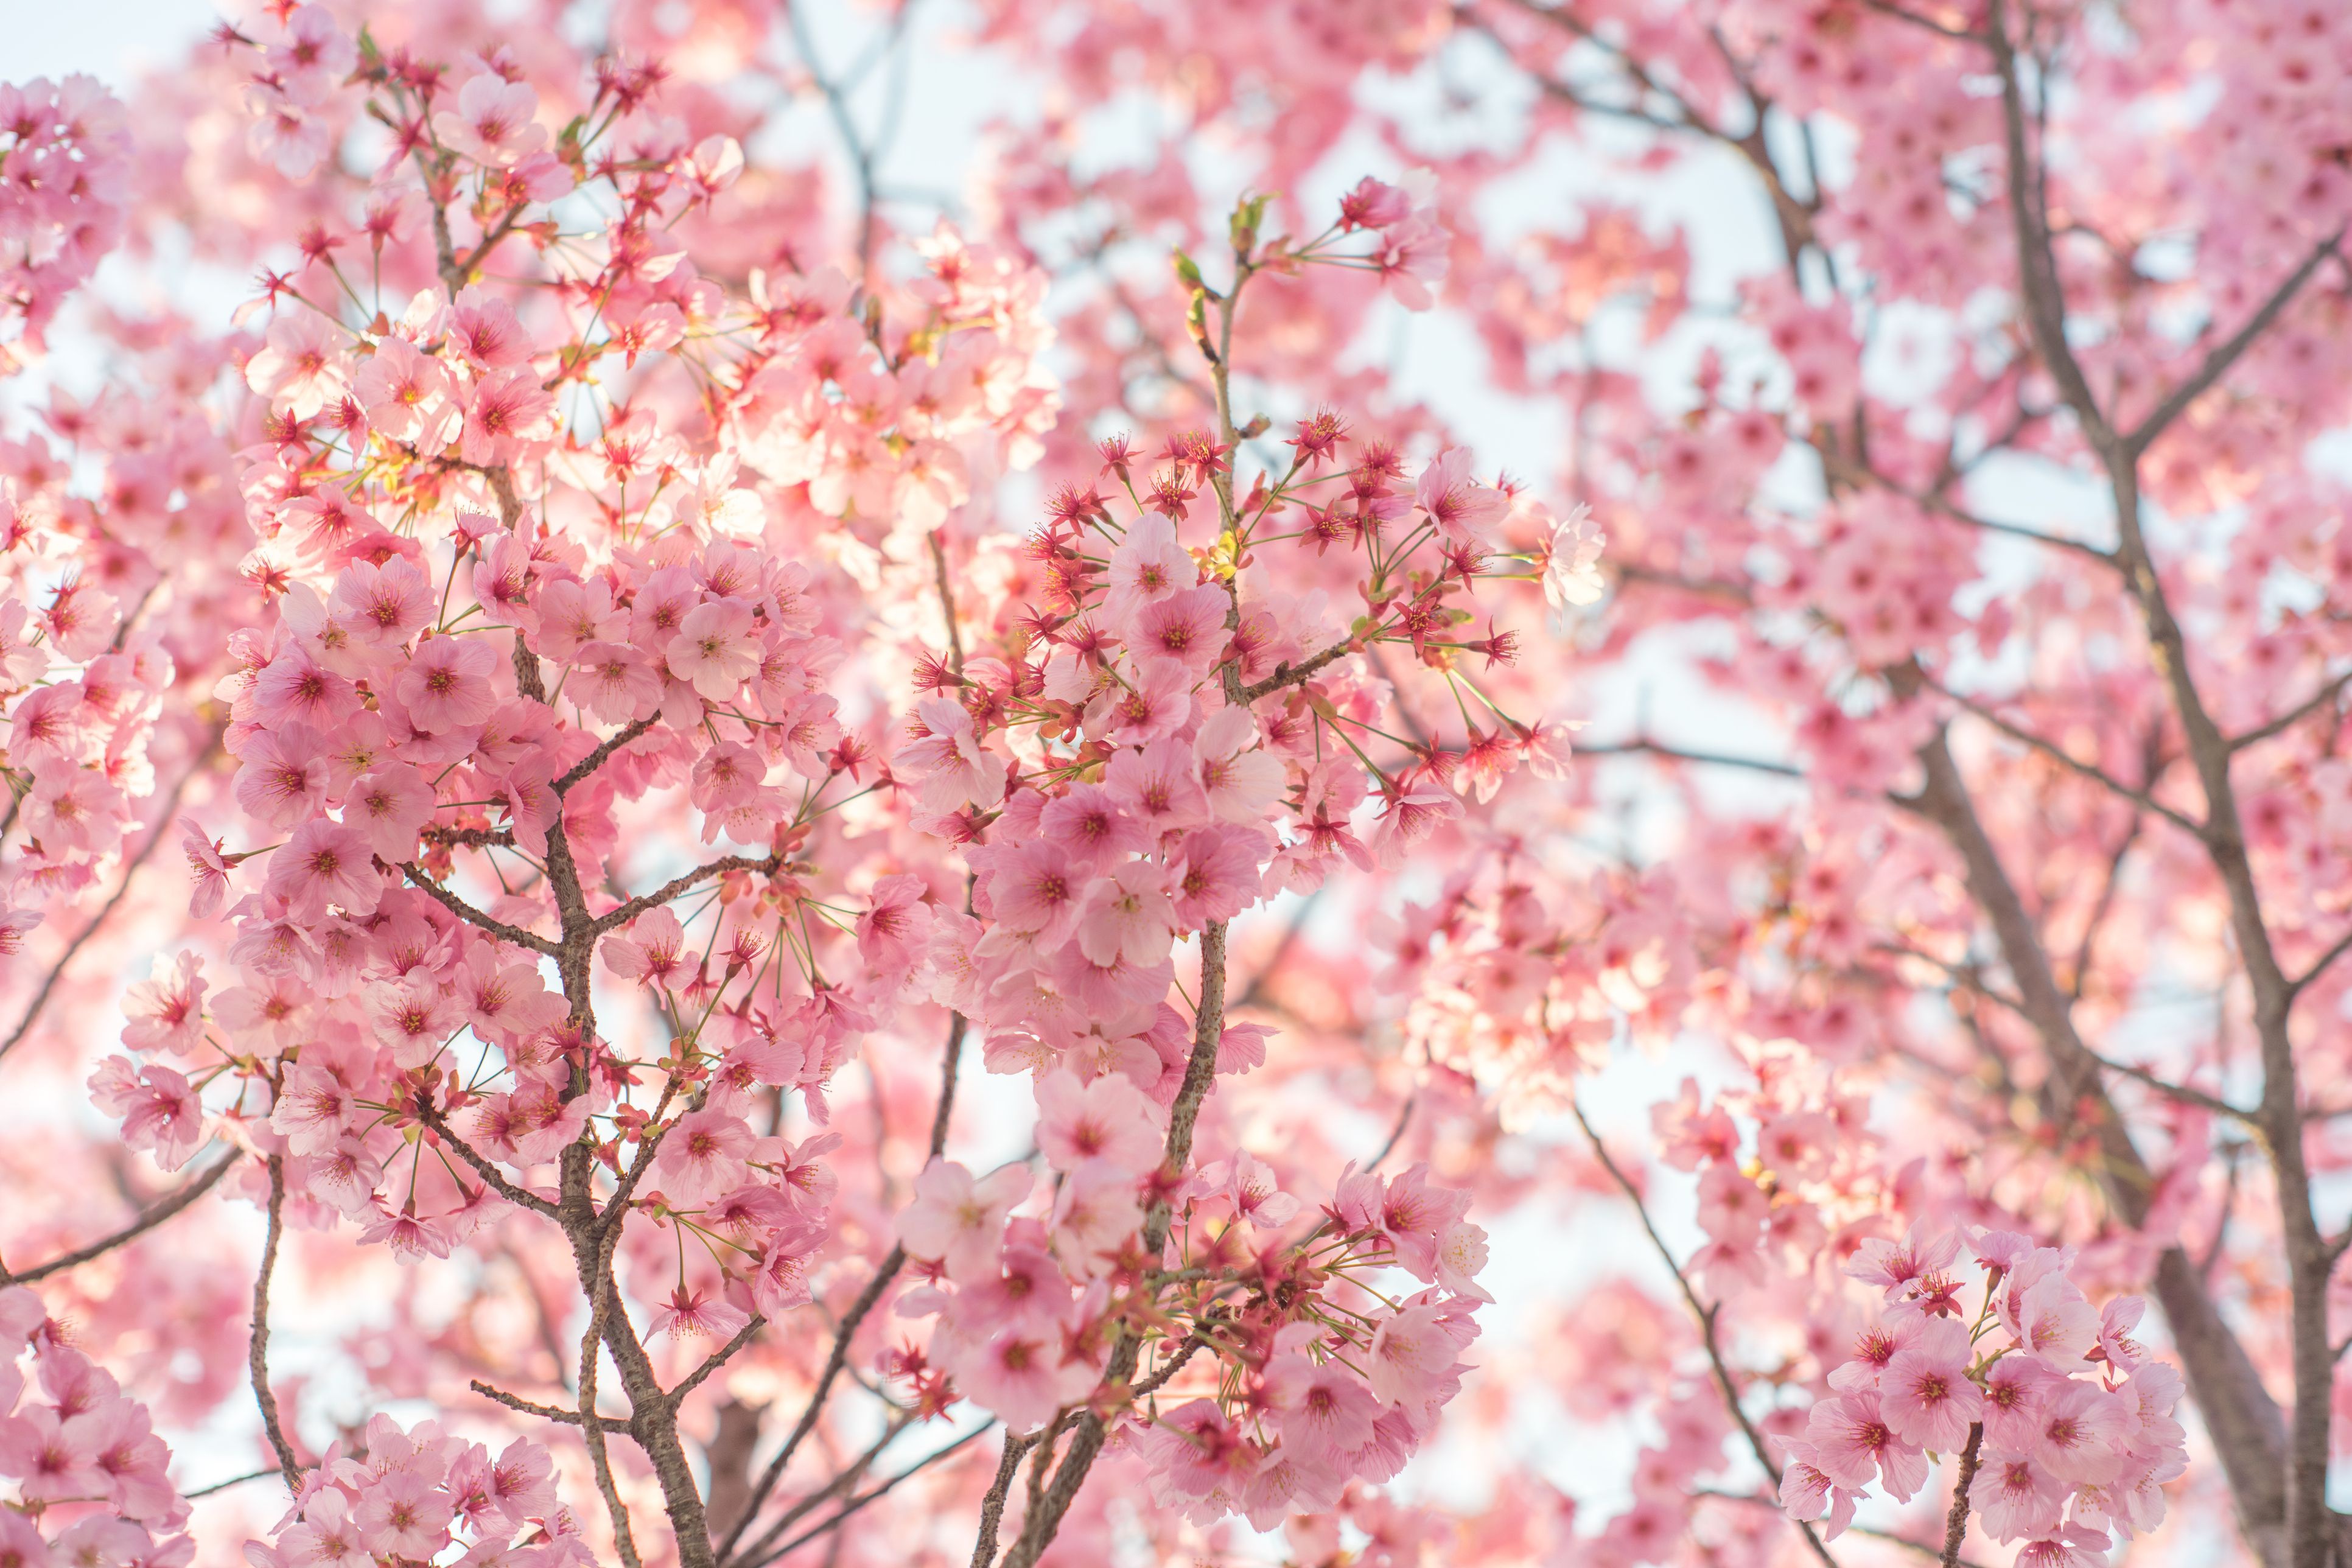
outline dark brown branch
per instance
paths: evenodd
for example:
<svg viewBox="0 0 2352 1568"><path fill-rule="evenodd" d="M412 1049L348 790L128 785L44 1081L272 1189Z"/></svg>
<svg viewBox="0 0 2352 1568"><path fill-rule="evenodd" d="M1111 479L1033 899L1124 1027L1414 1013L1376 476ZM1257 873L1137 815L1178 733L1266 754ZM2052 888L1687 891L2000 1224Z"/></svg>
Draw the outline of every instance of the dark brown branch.
<svg viewBox="0 0 2352 1568"><path fill-rule="evenodd" d="M2352 671L2347 671L2327 681L2311 698L2256 728L2229 741L2228 747L2232 753L2270 739L2305 719L2327 708L2352 680Z"/></svg>
<svg viewBox="0 0 2352 1568"><path fill-rule="evenodd" d="M697 1387L719 1369L746 1345L768 1323L763 1315L755 1312L742 1329L704 1360L693 1372L668 1391L667 1399L673 1410Z"/></svg>
<svg viewBox="0 0 2352 1568"><path fill-rule="evenodd" d="M182 1493L183 1498L193 1500L257 1480L278 1475L279 1471L274 1468L249 1472Z"/></svg>
<svg viewBox="0 0 2352 1568"><path fill-rule="evenodd" d="M832 1388L847 1363L851 1340L907 1261L903 1246L894 1246L839 1323L824 1369L791 1433L752 1487L740 1516L716 1545L719 1562L739 1568L737 1546L784 1473L793 1455L815 1426ZM929 1141L929 1155L938 1157L944 1147L954 1099L960 1058L967 1026L961 1014L951 1015L942 1068L942 1081Z"/></svg>
<svg viewBox="0 0 2352 1568"><path fill-rule="evenodd" d="M1257 682L1243 688L1242 695L1244 701L1253 702L1288 686L1304 682L1340 658L1357 648L1353 638L1332 645L1295 666L1286 661L1278 665L1274 673Z"/></svg>
<svg viewBox="0 0 2352 1568"><path fill-rule="evenodd" d="M1941 1568L1958 1568L1969 1510L1969 1489L1978 1468L1983 1435L1982 1423L1972 1423L1959 1461L1952 1501L1948 1513L1944 1547L1940 1556Z"/></svg>
<svg viewBox="0 0 2352 1568"><path fill-rule="evenodd" d="M399 867L412 884L428 894L458 918L514 945L550 956L560 953L559 943L488 915L437 882L414 863L404 862Z"/></svg>
<svg viewBox="0 0 2352 1568"><path fill-rule="evenodd" d="M1189 1161L1200 1108L1213 1082L1215 1058L1224 1016L1227 922L1213 921L1202 931L1201 978L1192 1046L1183 1082L1173 1103L1163 1163L1165 1172L1181 1172ZM1024 1519L1022 1531L1005 1554L1004 1568L1031 1568L1049 1544L1100 1451L1109 1427L1103 1413L1090 1408L1079 1416L1068 1447L1048 1489ZM1143 1341L1131 1333L1120 1335L1105 1366L1104 1384L1114 1388L1131 1378L1139 1363ZM1148 1210L1141 1238L1141 1255L1156 1258L1166 1243L1173 1210L1164 1197Z"/></svg>
<svg viewBox="0 0 2352 1568"><path fill-rule="evenodd" d="M418 1120L439 1137L443 1144L452 1150L504 1200L545 1217L561 1219L557 1205L509 1180L486 1158L451 1130L441 1110L420 1099L414 1107Z"/></svg>
<svg viewBox="0 0 2352 1568"><path fill-rule="evenodd" d="M1021 1461L1038 1440L1038 1436L1007 1433L996 1474L982 1500L980 1525L970 1568L993 1568L1003 1517L1013 1482L1016 1479Z"/></svg>
<svg viewBox="0 0 2352 1568"><path fill-rule="evenodd" d="M2208 1092L2166 1080L2139 1067L2092 1053L2093 1059L2105 1068L2137 1082L2162 1095L2259 1129L2260 1112L2241 1108Z"/></svg>
<svg viewBox="0 0 2352 1568"><path fill-rule="evenodd" d="M550 788L560 797L592 774L615 752L649 731L658 721L658 713L633 721L598 744L596 748L552 783Z"/></svg>
<svg viewBox="0 0 2352 1568"><path fill-rule="evenodd" d="M2006 719L1983 702L1956 692L1930 678L1924 678L1927 686L2000 732L2105 789L2140 809L2158 816L2201 840L2206 835L2205 825L2154 799L2147 791L2128 785L2095 764L2082 762L2047 738Z"/></svg>
<svg viewBox="0 0 2352 1568"><path fill-rule="evenodd" d="M730 855L675 878L653 892L631 900L593 921L593 930L600 934L624 925L637 915L666 903L714 877L739 870L772 874L782 863L780 856L772 854L760 858Z"/></svg>

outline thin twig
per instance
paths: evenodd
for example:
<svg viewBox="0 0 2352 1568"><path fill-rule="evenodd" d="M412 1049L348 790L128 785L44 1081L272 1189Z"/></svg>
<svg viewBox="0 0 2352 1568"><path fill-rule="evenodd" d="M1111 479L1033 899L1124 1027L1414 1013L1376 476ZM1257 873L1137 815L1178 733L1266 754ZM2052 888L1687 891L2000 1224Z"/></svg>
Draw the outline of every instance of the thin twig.
<svg viewBox="0 0 2352 1568"><path fill-rule="evenodd" d="M475 1392L509 1409L559 1424L575 1426L583 1426L583 1417L578 1408L567 1409L529 1401L478 1379L469 1380L469 1387ZM604 1431L634 1436L631 1422L625 1417L599 1414L597 1420Z"/></svg>
<svg viewBox="0 0 2352 1568"><path fill-rule="evenodd" d="M172 1194L152 1205L129 1225L95 1242L21 1271L12 1271L0 1265L0 1287L31 1283L94 1259L131 1240L176 1215L213 1189L243 1157L241 1152L232 1150L226 1157Z"/></svg>
<svg viewBox="0 0 2352 1568"><path fill-rule="evenodd" d="M838 1528L849 1518L920 1472L946 1459L989 1431L995 1424L993 1418L923 1458L872 1489L857 1495L835 1513L815 1526L779 1546L745 1568L762 1568L803 1545Z"/></svg>
<svg viewBox="0 0 2352 1568"><path fill-rule="evenodd" d="M286 1193L282 1155L272 1154L267 1159L269 1182L265 1243L254 1289L248 1351L249 1380L265 1430L278 1461L278 1468L290 1491L299 1492L303 1468L282 1426L279 1409L270 1384L267 1362L270 1288L283 1230L282 1214Z"/></svg>
<svg viewBox="0 0 2352 1568"><path fill-rule="evenodd" d="M1651 1245L1673 1276L1685 1303L1699 1328L1715 1382L1727 1408L1741 1430L1753 1455L1777 1489L1781 1479L1780 1467L1774 1462L1762 1435L1747 1414L1717 1342L1715 1308L1701 1303L1685 1271L1656 1228L1639 1190L1611 1155L1577 1100L1570 1099L1570 1109L1601 1167L1632 1204ZM1814 1555L1827 1568L1837 1568L1835 1560L1810 1522L1793 1520Z"/></svg>

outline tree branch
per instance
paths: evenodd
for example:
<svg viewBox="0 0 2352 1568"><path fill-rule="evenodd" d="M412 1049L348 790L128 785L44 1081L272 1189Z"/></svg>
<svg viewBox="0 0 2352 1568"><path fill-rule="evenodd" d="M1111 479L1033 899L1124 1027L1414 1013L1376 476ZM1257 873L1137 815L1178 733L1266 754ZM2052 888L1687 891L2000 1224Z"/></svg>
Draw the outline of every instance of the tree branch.
<svg viewBox="0 0 2352 1568"><path fill-rule="evenodd" d="M2228 742L2228 748L2233 753L2275 736L2308 717L2326 708L2352 679L2352 671L2347 671L2327 681L2308 700L2273 719Z"/></svg>
<svg viewBox="0 0 2352 1568"><path fill-rule="evenodd" d="M903 1246L894 1246L837 1326L828 1357L810 1397L783 1444L753 1485L740 1514L716 1546L717 1559L730 1568L748 1568L738 1561L737 1547L783 1475L793 1457L816 1425L834 1384L846 1365L852 1338L907 1261ZM942 1083L931 1132L929 1153L936 1158L944 1147L953 1100L966 1021L960 1013L951 1016L942 1070Z"/></svg>
<svg viewBox="0 0 2352 1568"><path fill-rule="evenodd" d="M2137 426L2122 438L2125 450L2134 458L2144 452L2163 431L2234 364L2273 322L2327 258L2336 254L2347 231L2340 226L2334 234L2320 242L2255 311L2234 336L2214 348L2190 376L2162 401Z"/></svg>
<svg viewBox="0 0 2352 1568"><path fill-rule="evenodd" d="M1600 1164L1633 1205L1652 1247L1672 1274L1685 1306L1697 1325L1718 1392L1754 1456L1777 1489L1781 1479L1781 1468L1773 1459L1762 1435L1747 1414L1719 1346L1716 1328L1716 1308L1702 1304L1683 1268L1657 1229L1639 1190L1614 1160L1573 1097L1570 1108ZM1827 1568L1836 1568L1836 1561L1810 1522L1792 1519L1816 1559Z"/></svg>
<svg viewBox="0 0 2352 1568"><path fill-rule="evenodd" d="M267 1159L269 1182L265 1244L254 1289L248 1351L248 1377L268 1441L278 1459L278 1468L290 1492L299 1493L303 1467L282 1427L279 1410L270 1385L267 1362L270 1288L283 1229L282 1212L286 1194L282 1155L272 1154Z"/></svg>
<svg viewBox="0 0 2352 1568"><path fill-rule="evenodd" d="M781 856L772 854L760 858L731 856L707 864L674 879L651 893L635 898L595 919L592 929L598 934L615 929L642 913L666 903L709 879L740 869L772 875L782 864Z"/></svg>
<svg viewBox="0 0 2352 1568"><path fill-rule="evenodd" d="M946 1459L988 1431L996 1424L992 1419L922 1458L877 1487L852 1499L845 1507L810 1530L784 1542L754 1563L746 1564L743 1568L761 1568L837 1528L849 1518L916 1475Z"/></svg>
<svg viewBox="0 0 2352 1568"><path fill-rule="evenodd" d="M428 894L458 918L509 943L548 956L556 956L561 951L559 943L516 926L494 919L438 883L413 862L404 862L399 867L412 884Z"/></svg>
<svg viewBox="0 0 2352 1568"><path fill-rule="evenodd" d="M129 1225L90 1244L21 1271L12 1271L0 1265L0 1288L34 1282L94 1259L134 1239L176 1215L212 1190L244 1156L233 1149L225 1158L168 1196L152 1205Z"/></svg>
<svg viewBox="0 0 2352 1568"><path fill-rule="evenodd" d="M574 1426L583 1426L583 1415L578 1409L566 1409L531 1402L478 1379L469 1380L469 1387L475 1392L508 1408L554 1423ZM634 1435L631 1424L626 1418L599 1414L595 1419L604 1432Z"/></svg>

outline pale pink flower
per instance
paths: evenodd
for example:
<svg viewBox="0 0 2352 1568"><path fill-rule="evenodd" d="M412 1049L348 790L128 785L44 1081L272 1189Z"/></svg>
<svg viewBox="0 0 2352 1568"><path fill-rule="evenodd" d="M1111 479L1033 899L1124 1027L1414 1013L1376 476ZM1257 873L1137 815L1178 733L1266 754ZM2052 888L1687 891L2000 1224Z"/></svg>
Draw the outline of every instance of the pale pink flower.
<svg viewBox="0 0 2352 1568"><path fill-rule="evenodd" d="M435 604L434 585L425 574L404 559L395 556L378 566L357 560L341 569L327 605L329 615L361 641L381 647L398 647L432 622Z"/></svg>
<svg viewBox="0 0 2352 1568"><path fill-rule="evenodd" d="M739 1115L708 1107L681 1115L664 1138L651 1165L650 1177L673 1208L693 1209L741 1184L749 1174L747 1161L754 1143L752 1132Z"/></svg>
<svg viewBox="0 0 2352 1568"><path fill-rule="evenodd" d="M1128 646L1139 661L1161 659L1172 662L1197 679L1214 664L1231 638L1225 624L1232 603L1225 591L1211 584L1180 590L1164 597L1139 603L1126 623Z"/></svg>
<svg viewBox="0 0 2352 1568"><path fill-rule="evenodd" d="M1280 758L1258 746L1258 727L1247 706L1234 705L1220 709L1202 724L1192 744L1202 787L1213 815L1224 821L1247 824L1261 822L1286 788L1286 770Z"/></svg>
<svg viewBox="0 0 2352 1568"><path fill-rule="evenodd" d="M857 917L856 931L859 952L870 969L884 978L895 981L908 973L928 948L932 921L931 908L926 900L927 886L919 876L901 874L878 879L869 897L868 908Z"/></svg>
<svg viewBox="0 0 2352 1568"><path fill-rule="evenodd" d="M1276 1356L1265 1368L1265 1394L1285 1447L1309 1464L1337 1464L1369 1441L1382 1403L1362 1379L1334 1363L1314 1363L1304 1355L1294 1352Z"/></svg>
<svg viewBox="0 0 2352 1568"><path fill-rule="evenodd" d="M1456 1342L1439 1322L1439 1311L1433 1305L1410 1307L1381 1321L1364 1356L1370 1389L1382 1405L1423 1408L1433 1403L1455 1361Z"/></svg>
<svg viewBox="0 0 2352 1568"><path fill-rule="evenodd" d="M542 388L537 376L526 367L488 374L475 382L466 395L460 447L465 462L484 465L510 462L524 444L547 437L553 430L555 398Z"/></svg>
<svg viewBox="0 0 2352 1568"><path fill-rule="evenodd" d="M1969 1500L1981 1529L1996 1542L2008 1542L2053 1530L2058 1524L2067 1489L2029 1456L1997 1452L1985 1457L1969 1490Z"/></svg>
<svg viewBox="0 0 2352 1568"><path fill-rule="evenodd" d="M1074 863L1098 871L1151 847L1153 840L1144 825L1128 810L1119 794L1106 784L1079 782L1072 784L1045 805L1038 821L1038 837L1066 854Z"/></svg>
<svg viewBox="0 0 2352 1568"><path fill-rule="evenodd" d="M1137 859L1116 867L1110 874L1093 879L1076 930L1077 945L1087 959L1097 964L1156 965L1167 958L1172 945L1176 917L1174 906L1164 889L1168 874L1163 867Z"/></svg>
<svg viewBox="0 0 2352 1568"><path fill-rule="evenodd" d="M452 151L492 167L510 167L547 144L547 132L535 122L539 95L527 83L509 83L493 72L482 71L468 79L458 89L454 109L441 109L432 116L433 133Z"/></svg>
<svg viewBox="0 0 2352 1568"><path fill-rule="evenodd" d="M970 714L957 702L935 699L918 703L918 736L900 749L897 761L907 770L921 775L919 797L926 811L946 814L967 805L991 810L1004 799L1005 765L982 747Z"/></svg>
<svg viewBox="0 0 2352 1568"><path fill-rule="evenodd" d="M720 599L702 604L688 611L666 647L667 668L678 679L688 682L706 701L727 702L738 696L741 684L759 670L761 647L750 606L740 600Z"/></svg>
<svg viewBox="0 0 2352 1568"><path fill-rule="evenodd" d="M1130 525L1119 544L1111 552L1105 581L1108 592L1104 614L1113 622L1128 622L1141 607L1196 585L1200 570L1192 556L1178 544L1173 521L1157 513L1147 513Z"/></svg>
<svg viewBox="0 0 2352 1568"><path fill-rule="evenodd" d="M1131 1176L1140 1176L1161 1163L1163 1137L1150 1103L1124 1075L1108 1075L1084 1085L1067 1071L1055 1071L1038 1080L1035 1091L1040 1115L1035 1136L1039 1150L1055 1168L1067 1173L1094 1159Z"/></svg>
<svg viewBox="0 0 2352 1568"><path fill-rule="evenodd" d="M1179 919L1188 929L1231 918L1258 900L1262 885L1259 863L1265 843L1256 833L1236 826L1200 829L1184 836L1179 868L1170 889Z"/></svg>
<svg viewBox="0 0 2352 1568"><path fill-rule="evenodd" d="M630 925L628 936L608 938L601 946L605 966L612 973L625 979L635 979L649 987L666 987L681 976L684 933L675 912L666 906L646 911Z"/></svg>
<svg viewBox="0 0 2352 1568"><path fill-rule="evenodd" d="M499 696L491 679L499 660L498 651L481 637L446 636L430 637L419 646L399 675L396 691L412 724L429 734L483 723L496 706Z"/></svg>
<svg viewBox="0 0 2352 1568"><path fill-rule="evenodd" d="M1034 1182L1027 1166L1014 1163L977 1180L963 1165L934 1157L914 1181L915 1201L897 1217L897 1234L913 1256L943 1261L950 1279L971 1281L995 1272L1005 1217L1027 1194Z"/></svg>
<svg viewBox="0 0 2352 1568"><path fill-rule="evenodd" d="M1857 1393L1819 1401L1812 1406L1804 1438L1815 1449L1817 1466L1839 1484L1859 1489L1868 1485L1875 1475L1897 1501L1907 1501L1927 1482L1927 1464L1924 1451L1896 1436L1883 1415L1877 1394Z"/></svg>
<svg viewBox="0 0 2352 1568"><path fill-rule="evenodd" d="M329 403L341 398L350 384L344 355L350 339L330 318L309 309L290 310L273 319L266 337L266 346L246 363L246 381L253 391L300 419L315 417Z"/></svg>
<svg viewBox="0 0 2352 1568"><path fill-rule="evenodd" d="M142 1067L120 1055L105 1058L87 1084L99 1109L121 1121L123 1140L131 1149L152 1150L159 1164L167 1169L178 1169L203 1145L205 1119L201 1102L185 1076L155 1063Z"/></svg>
<svg viewBox="0 0 2352 1568"><path fill-rule="evenodd" d="M1123 1245L1134 1236L1145 1218L1134 1179L1108 1164L1090 1162L1067 1173L1055 1200L1051 1236L1055 1252L1075 1273L1099 1275Z"/></svg>
<svg viewBox="0 0 2352 1568"><path fill-rule="evenodd" d="M1608 540L1596 527L1591 528L1591 507L1580 502L1553 528L1543 556L1542 586L1545 598L1556 615L1599 602L1607 586L1597 564Z"/></svg>
<svg viewBox="0 0 2352 1568"><path fill-rule="evenodd" d="M179 846L188 858L188 868L195 878L195 892L188 900L188 913L200 920L211 920L221 909L221 902L228 894L228 862L221 854L221 843L190 815L179 819Z"/></svg>
<svg viewBox="0 0 2352 1568"><path fill-rule="evenodd" d="M392 1049L394 1062L404 1068L421 1066L433 1058L464 1021L464 1015L449 994L429 974L419 973L401 982L379 981L367 986L362 1005L379 1039Z"/></svg>
<svg viewBox="0 0 2352 1568"><path fill-rule="evenodd" d="M361 362L352 379L351 392L365 412L370 426L388 439L415 446L421 452L436 456L456 437L464 416L456 383L446 365L397 335L378 341L373 353Z"/></svg>
<svg viewBox="0 0 2352 1568"><path fill-rule="evenodd" d="M271 854L265 890L285 900L295 920L320 921L331 904L360 919L373 912L383 891L383 878L373 868L368 837L355 826L318 816L296 827L289 838Z"/></svg>
<svg viewBox="0 0 2352 1568"><path fill-rule="evenodd" d="M2114 1479L2122 1468L2121 1446L2129 1439L2134 1423L2131 1408L2118 1396L2087 1381L2070 1379L2056 1384L2043 1398L2035 1426L2034 1458L2053 1476L2064 1483L2102 1483Z"/></svg>
<svg viewBox="0 0 2352 1568"><path fill-rule="evenodd" d="M1979 1418L1982 1404L1980 1392L1967 1375L1972 1352L1967 1328L1948 1319L1937 1318L1927 1321L1913 1343L1891 1358L1877 1381L1881 1410L1887 1424L1902 1439L1938 1452L1953 1452L1964 1446L1969 1426Z"/></svg>
<svg viewBox="0 0 2352 1568"><path fill-rule="evenodd" d="M448 316L447 337L449 346L478 369L488 371L506 370L527 363L534 350L532 340L509 302L471 284L457 292Z"/></svg>
<svg viewBox="0 0 2352 1568"><path fill-rule="evenodd" d="M375 1555L424 1562L436 1556L447 1541L446 1528L455 1513L451 1500L425 1473L396 1469L372 1479L361 1490L352 1521L360 1537Z"/></svg>
<svg viewBox="0 0 2352 1568"><path fill-rule="evenodd" d="M1425 512L1444 537L1459 542L1481 542L1489 529L1508 514L1510 501L1501 490L1479 483L1469 476L1470 451L1454 447L1425 467L1416 481L1415 503Z"/></svg>
<svg viewBox="0 0 2352 1568"><path fill-rule="evenodd" d="M708 1285L691 1288L682 1284L676 1287L668 1299L654 1311L647 1325L650 1334L729 1339L750 1322L749 1314L726 1300L719 1291Z"/></svg>
<svg viewBox="0 0 2352 1568"><path fill-rule="evenodd" d="M134 1051L180 1054L193 1048L204 1037L203 999L208 985L201 974L202 958L193 952L181 952L166 968L163 959L157 959L152 977L128 989L122 1007L127 1022L121 1037L124 1044Z"/></svg>
<svg viewBox="0 0 2352 1568"><path fill-rule="evenodd" d="M421 831L433 816L436 807L434 791L422 773L404 763L390 763L355 779L344 797L344 821L363 834L371 852L395 867L414 858Z"/></svg>
<svg viewBox="0 0 2352 1568"><path fill-rule="evenodd" d="M1192 668L1174 658L1153 658L1124 686L1113 689L1097 700L1108 727L1108 738L1121 746L1143 745L1177 733L1189 721L1195 706L1192 693L1199 677Z"/></svg>
<svg viewBox="0 0 2352 1568"><path fill-rule="evenodd" d="M1001 1417L1009 1431L1028 1431L1042 1426L1060 1409L1087 1396L1098 1375L1091 1364L1065 1356L1058 1333L1046 1335L1008 1328L956 1361L957 1384L968 1398Z"/></svg>

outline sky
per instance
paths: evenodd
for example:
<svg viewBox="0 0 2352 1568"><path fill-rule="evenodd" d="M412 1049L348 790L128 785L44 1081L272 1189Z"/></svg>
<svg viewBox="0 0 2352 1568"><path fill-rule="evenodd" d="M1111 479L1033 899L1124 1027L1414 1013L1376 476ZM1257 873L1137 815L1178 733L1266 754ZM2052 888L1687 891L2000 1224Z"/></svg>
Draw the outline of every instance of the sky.
<svg viewBox="0 0 2352 1568"><path fill-rule="evenodd" d="M222 13L210 0L5 0L0 9L6 16L6 40L0 51L0 75L11 79L82 72L93 75L119 89L129 86L142 69L168 63L213 26Z"/></svg>

